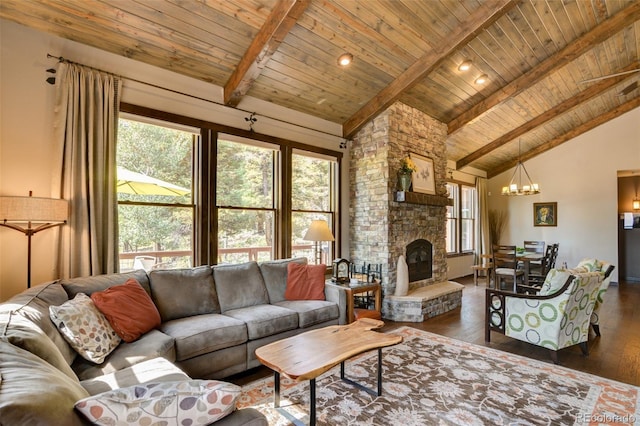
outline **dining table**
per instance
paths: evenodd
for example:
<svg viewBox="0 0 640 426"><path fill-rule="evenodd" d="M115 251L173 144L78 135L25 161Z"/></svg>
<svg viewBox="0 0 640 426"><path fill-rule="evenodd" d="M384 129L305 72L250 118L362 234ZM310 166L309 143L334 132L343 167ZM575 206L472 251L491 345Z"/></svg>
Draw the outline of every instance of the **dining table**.
<svg viewBox="0 0 640 426"><path fill-rule="evenodd" d="M530 252L525 251L523 252L516 252L516 261L522 262L523 266L524 274L524 283L529 284L530 264L531 262L540 261L544 258L544 254L540 253ZM514 282L514 292L516 291L516 287Z"/></svg>

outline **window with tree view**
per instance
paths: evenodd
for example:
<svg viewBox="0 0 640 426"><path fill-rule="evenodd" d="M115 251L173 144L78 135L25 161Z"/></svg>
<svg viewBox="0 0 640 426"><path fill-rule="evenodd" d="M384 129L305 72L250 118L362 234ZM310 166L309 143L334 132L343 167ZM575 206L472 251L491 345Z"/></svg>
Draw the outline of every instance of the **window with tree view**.
<svg viewBox="0 0 640 426"><path fill-rule="evenodd" d="M190 267L193 263L193 240L194 206L192 194L193 182L193 151L198 138L197 131L179 130L174 127L148 123L120 118L118 131L117 154L117 171L118 229L120 270Z"/></svg>
<svg viewBox="0 0 640 426"><path fill-rule="evenodd" d="M446 243L447 253L453 254L474 251L475 231L476 193L475 187L453 182L447 182L447 189L453 201L453 206L447 206L447 226Z"/></svg>
<svg viewBox="0 0 640 426"><path fill-rule="evenodd" d="M218 226L218 263L238 263L252 260L261 261L273 259L275 255L275 217L276 213L275 184L276 167L278 156L278 148L220 134L217 144L217 158L216 187Z"/></svg>
<svg viewBox="0 0 640 426"><path fill-rule="evenodd" d="M321 263L330 265L333 259L333 243L329 241L312 242L304 240L305 235L312 221L316 219L325 220L335 236L332 227L334 223L334 211L336 192L334 188L337 176L337 163L335 159L294 150L292 157L292 193L291 197L292 209L292 257L307 257L310 263L314 263L318 257Z"/></svg>

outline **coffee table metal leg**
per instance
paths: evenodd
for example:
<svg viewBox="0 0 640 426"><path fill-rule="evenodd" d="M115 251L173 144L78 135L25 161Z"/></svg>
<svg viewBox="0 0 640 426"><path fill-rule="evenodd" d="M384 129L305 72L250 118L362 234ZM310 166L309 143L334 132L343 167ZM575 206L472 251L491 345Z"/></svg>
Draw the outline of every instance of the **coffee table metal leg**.
<svg viewBox="0 0 640 426"><path fill-rule="evenodd" d="M274 371L274 408L276 408L280 407L280 373L276 371Z"/></svg>
<svg viewBox="0 0 640 426"><path fill-rule="evenodd" d="M310 388L310 426L315 426L316 422L316 382L315 378L310 380L309 386Z"/></svg>
<svg viewBox="0 0 640 426"><path fill-rule="evenodd" d="M340 378L344 381L358 388L363 390L368 393L375 396L382 396L382 349L378 347L377 377L377 391L364 386L346 377L345 376L345 361L341 362L340 367Z"/></svg>

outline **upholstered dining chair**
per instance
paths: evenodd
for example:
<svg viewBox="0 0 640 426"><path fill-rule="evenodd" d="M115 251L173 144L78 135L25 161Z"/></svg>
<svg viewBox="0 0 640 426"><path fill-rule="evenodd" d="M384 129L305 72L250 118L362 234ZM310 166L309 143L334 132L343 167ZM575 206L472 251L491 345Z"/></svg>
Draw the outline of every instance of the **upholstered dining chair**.
<svg viewBox="0 0 640 426"><path fill-rule="evenodd" d="M523 282L524 271L517 268L516 247L515 245L493 245L493 268L492 272L496 289L501 289L503 281L512 284L512 288L515 293L518 281Z"/></svg>

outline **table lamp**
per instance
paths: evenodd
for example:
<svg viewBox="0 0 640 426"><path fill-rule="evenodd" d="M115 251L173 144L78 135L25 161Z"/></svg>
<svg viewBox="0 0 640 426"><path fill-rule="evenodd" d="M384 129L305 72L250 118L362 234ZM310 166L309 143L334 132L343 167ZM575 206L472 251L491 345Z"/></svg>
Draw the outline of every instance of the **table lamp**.
<svg viewBox="0 0 640 426"><path fill-rule="evenodd" d="M28 238L27 263L27 287L30 288L31 284L31 237L40 231L65 224L68 217L68 204L67 200L46 198L32 197L31 190L28 197L12 196L0 196L0 226L6 227L16 230L25 234ZM18 225L22 223L26 223L26 227ZM39 225L34 227L34 223Z"/></svg>
<svg viewBox="0 0 640 426"><path fill-rule="evenodd" d="M313 220L310 225L303 239L309 241L314 241L314 256L316 264L321 264L321 253L319 243L325 241L334 241L334 237L325 220Z"/></svg>

